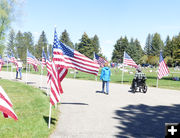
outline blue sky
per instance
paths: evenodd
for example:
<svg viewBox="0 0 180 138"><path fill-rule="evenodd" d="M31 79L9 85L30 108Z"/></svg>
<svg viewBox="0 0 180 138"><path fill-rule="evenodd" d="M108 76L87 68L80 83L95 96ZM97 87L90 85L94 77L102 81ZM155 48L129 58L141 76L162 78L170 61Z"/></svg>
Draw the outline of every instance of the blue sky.
<svg viewBox="0 0 180 138"><path fill-rule="evenodd" d="M100 41L100 45L103 53L110 61L114 45L121 36L127 36L128 39L133 38L137 38L140 42L142 47L144 47L145 43L148 33L153 34L157 32L161 35L163 42L169 34L170 37L177 35L180 31L180 7L179 9L180 1L178 0L23 0L24 2L19 12L18 17L13 23L12 27L16 32L19 30L23 32L32 32L34 37L35 43L44 29L48 40L51 45L53 43L54 29L55 24L56 28L59 37L65 28L70 36L71 41L74 43L78 42L84 32L86 32L90 38L97 34Z"/></svg>

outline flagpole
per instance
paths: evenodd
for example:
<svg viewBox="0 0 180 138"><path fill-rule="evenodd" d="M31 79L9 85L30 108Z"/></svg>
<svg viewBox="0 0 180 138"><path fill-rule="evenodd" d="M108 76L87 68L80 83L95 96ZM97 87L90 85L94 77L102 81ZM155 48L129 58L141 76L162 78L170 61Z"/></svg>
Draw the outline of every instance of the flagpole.
<svg viewBox="0 0 180 138"><path fill-rule="evenodd" d="M13 79L13 73L12 70L13 72L12 64L11 62L11 79Z"/></svg>
<svg viewBox="0 0 180 138"><path fill-rule="evenodd" d="M27 60L26 62L26 85L27 83L27 67L28 69Z"/></svg>
<svg viewBox="0 0 180 138"><path fill-rule="evenodd" d="M51 110L52 106L50 102L49 116L48 128L50 129L51 117Z"/></svg>
<svg viewBox="0 0 180 138"><path fill-rule="evenodd" d="M7 61L7 73L8 71L8 59Z"/></svg>
<svg viewBox="0 0 180 138"><path fill-rule="evenodd" d="M123 60L123 64L122 77L122 82L121 83L123 84L124 70L124 63L125 51L124 52Z"/></svg>
<svg viewBox="0 0 180 138"><path fill-rule="evenodd" d="M42 90L42 80L43 68L42 70L43 65L42 62L43 58L43 54L42 54L41 67L41 79L40 77L41 81L41 85L40 86ZM42 53L44 50L44 46L42 49Z"/></svg>
<svg viewBox="0 0 180 138"><path fill-rule="evenodd" d="M157 78L157 82L156 86L158 89L158 76Z"/></svg>

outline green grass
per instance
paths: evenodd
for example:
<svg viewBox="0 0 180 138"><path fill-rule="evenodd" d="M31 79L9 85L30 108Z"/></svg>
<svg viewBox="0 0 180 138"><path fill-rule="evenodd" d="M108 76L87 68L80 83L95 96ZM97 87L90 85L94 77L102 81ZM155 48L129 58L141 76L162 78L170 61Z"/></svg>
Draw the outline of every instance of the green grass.
<svg viewBox="0 0 180 138"><path fill-rule="evenodd" d="M180 81L175 81L171 79L174 77L179 77L180 79L180 71L176 71L172 68L170 68L170 72L169 76L164 77L160 80L158 82L158 87L160 88L173 89L180 90ZM152 87L156 87L157 79L157 68L152 69L150 68L146 68L148 69L143 69L143 71L146 75L147 76L147 80L146 82L148 86ZM111 82L116 83L121 83L122 77L122 71L119 69L111 69L112 74L111 77ZM133 74L125 73L124 74L123 83L126 84L131 84L133 78L135 73L136 72L134 68L125 67L128 69L128 70L133 72ZM89 80L95 80L96 77L93 75L78 71L78 73L76 75L76 79ZM74 71L73 69L69 69L68 73L66 77L67 78L74 78L74 74L69 72L73 72ZM34 71L31 67L31 73L40 74L40 69L39 67L39 72L34 72ZM97 77L97 80L100 81L100 76L101 68ZM45 71L42 73L45 75L48 73ZM5 66L3 70L7 70ZM171 72L179 72L176 74ZM151 70L152 70L152 72L148 72ZM22 71L25 72L25 70ZM14 70L15 72L15 69Z"/></svg>
<svg viewBox="0 0 180 138"><path fill-rule="evenodd" d="M0 123L1 121L0 128L0 137L5 138L20 138L25 137L40 138L49 137L50 133L54 130L57 119L59 112L57 109L52 108L52 120L51 129L48 128L49 105L49 97L44 94L44 92L37 88L23 84L23 83L16 82L12 82L7 80L4 80L0 79L0 84L3 88L11 100L13 104L13 109L16 114L18 117L18 121L15 121L15 120L11 118L5 119L2 114L0 117Z"/></svg>

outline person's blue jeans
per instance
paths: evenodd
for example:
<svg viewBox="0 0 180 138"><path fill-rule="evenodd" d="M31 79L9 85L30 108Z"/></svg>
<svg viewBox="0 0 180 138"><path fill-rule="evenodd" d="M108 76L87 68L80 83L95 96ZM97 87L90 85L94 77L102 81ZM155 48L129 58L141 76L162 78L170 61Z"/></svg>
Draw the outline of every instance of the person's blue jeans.
<svg viewBox="0 0 180 138"><path fill-rule="evenodd" d="M18 77L18 73L19 71L20 77L21 80L22 78L22 71L21 73L22 68L18 68L18 72L17 70L16 73L16 80Z"/></svg>
<svg viewBox="0 0 180 138"><path fill-rule="evenodd" d="M109 81L102 81L102 90L104 93L104 88L106 84L106 93L109 94Z"/></svg>

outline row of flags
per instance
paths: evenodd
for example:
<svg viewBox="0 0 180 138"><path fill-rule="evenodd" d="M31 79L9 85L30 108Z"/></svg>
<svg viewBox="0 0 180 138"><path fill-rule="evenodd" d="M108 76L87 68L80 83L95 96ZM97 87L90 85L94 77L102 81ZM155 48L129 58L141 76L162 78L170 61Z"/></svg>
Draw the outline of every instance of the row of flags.
<svg viewBox="0 0 180 138"><path fill-rule="evenodd" d="M166 64L165 63L164 58L163 60L162 52L160 52L159 62L158 75L158 79L162 79L161 78L168 75L169 74L169 70ZM124 53L123 64L131 66L137 68L138 66L129 55L125 52Z"/></svg>

